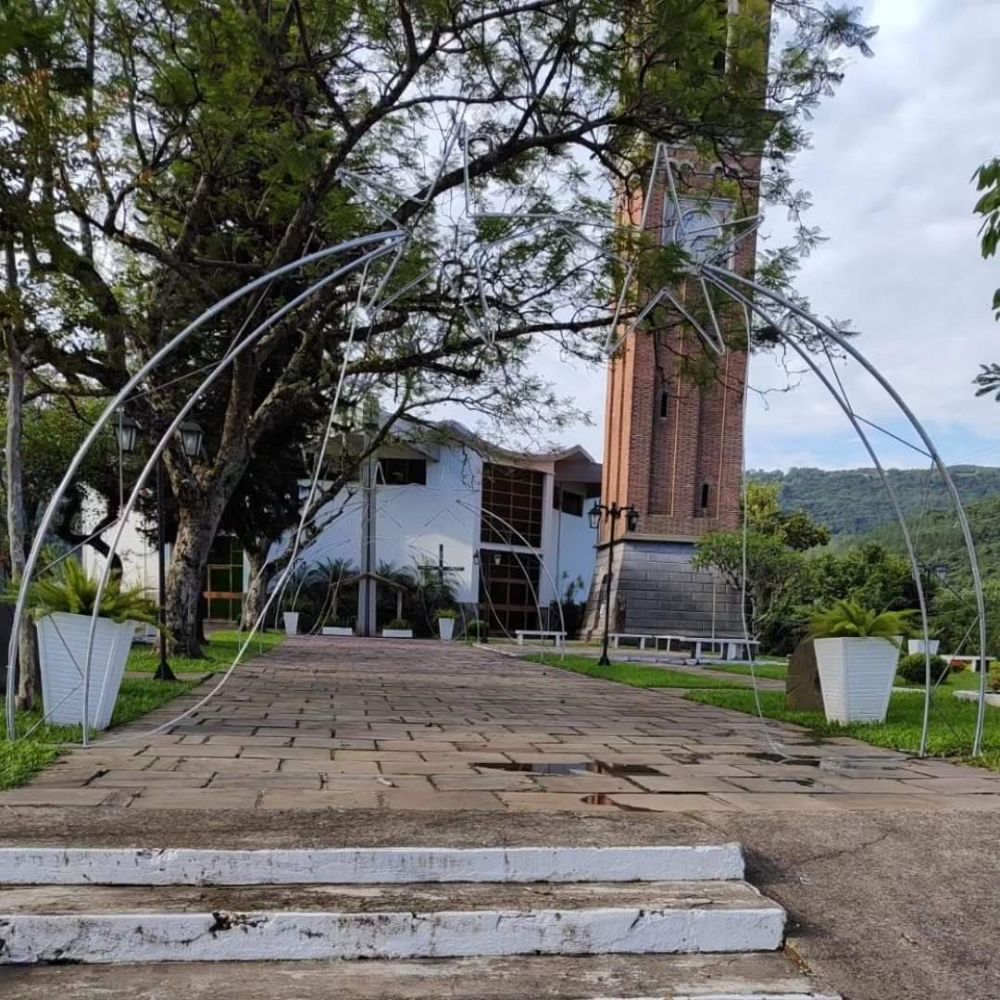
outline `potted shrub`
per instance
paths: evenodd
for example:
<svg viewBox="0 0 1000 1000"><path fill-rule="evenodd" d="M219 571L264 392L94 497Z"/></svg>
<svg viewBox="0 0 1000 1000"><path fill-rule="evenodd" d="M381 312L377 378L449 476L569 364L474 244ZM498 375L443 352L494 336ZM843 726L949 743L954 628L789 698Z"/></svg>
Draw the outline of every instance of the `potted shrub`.
<svg viewBox="0 0 1000 1000"><path fill-rule="evenodd" d="M488 623L480 619L476 619L469 622L466 628L466 636L473 641L487 641L488 631Z"/></svg>
<svg viewBox="0 0 1000 1000"><path fill-rule="evenodd" d="M387 626L383 629L381 635L386 638L413 638L413 633L411 625L406 619L398 618L389 622Z"/></svg>
<svg viewBox="0 0 1000 1000"><path fill-rule="evenodd" d="M442 609L437 612L437 617L440 639L446 642L450 642L453 636L457 612L451 609Z"/></svg>
<svg viewBox="0 0 1000 1000"><path fill-rule="evenodd" d="M43 704L46 719L52 723L74 725L83 723L84 679L92 617L99 581L88 576L79 562L67 557L50 573L33 582L28 589L28 609L37 627ZM111 576L101 598L91 654L87 727L92 730L105 730L110 723L136 628L140 622L157 626L156 606L145 595L141 587L122 589L120 576Z"/></svg>
<svg viewBox="0 0 1000 1000"><path fill-rule="evenodd" d="M296 636L298 632L299 619L300 613L293 611L283 611L283 621L286 636Z"/></svg>
<svg viewBox="0 0 1000 1000"><path fill-rule="evenodd" d="M321 631L323 635L334 636L349 637L354 635L353 626L351 620L340 618L335 618L332 624L323 626Z"/></svg>
<svg viewBox="0 0 1000 1000"><path fill-rule="evenodd" d="M814 617L810 634L814 646L827 721L842 722L881 722L885 719L899 655L898 637L907 631L910 612L873 612L852 601L841 600Z"/></svg>

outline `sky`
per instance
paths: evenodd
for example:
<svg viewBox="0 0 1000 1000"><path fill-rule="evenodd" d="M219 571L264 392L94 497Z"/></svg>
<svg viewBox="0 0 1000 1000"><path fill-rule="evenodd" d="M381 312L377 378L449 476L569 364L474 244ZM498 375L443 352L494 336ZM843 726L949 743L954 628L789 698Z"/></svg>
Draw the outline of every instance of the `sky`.
<svg viewBox="0 0 1000 1000"><path fill-rule="evenodd" d="M799 185L813 194L807 224L819 226L827 240L803 265L795 284L818 316L850 321L858 347L892 383L923 422L946 462L1000 465L1000 403L976 398L971 383L982 362L1000 361L1000 328L990 309L993 290L1000 285L1000 257L988 262L980 257L972 173L980 163L1000 153L1000 0L874 0L864 4L866 22L879 25L874 59L851 56L843 86L817 112L811 126L813 147L800 156L793 170ZM812 377L802 378L792 392L766 392L788 385L788 375L770 356L752 359L748 408L746 462L749 468L851 468L871 464L839 408ZM593 416L592 426L575 426L558 436L563 442L581 443L598 458L602 451L604 372L570 364L545 352L538 363L545 376ZM856 412L902 436L908 434L887 396L854 364L838 370ZM927 467L927 458L877 432L873 439L885 465L892 467ZM788 228L783 209L770 212L761 235L779 245L787 240Z"/></svg>

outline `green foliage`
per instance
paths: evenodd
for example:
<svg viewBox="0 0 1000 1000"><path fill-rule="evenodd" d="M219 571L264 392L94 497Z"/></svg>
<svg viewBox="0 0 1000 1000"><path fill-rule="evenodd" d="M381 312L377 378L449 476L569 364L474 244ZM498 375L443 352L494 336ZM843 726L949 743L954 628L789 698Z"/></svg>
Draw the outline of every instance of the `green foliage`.
<svg viewBox="0 0 1000 1000"><path fill-rule="evenodd" d="M911 627L911 613L890 611L876 612L866 608L851 600L838 600L829 608L817 613L812 617L809 635L813 639L856 637L883 638L893 641L909 632Z"/></svg>
<svg viewBox="0 0 1000 1000"><path fill-rule="evenodd" d="M752 483L778 486L781 509L785 511L803 510L812 520L829 527L834 537L864 535L886 524L891 533L895 515L877 473L872 469L826 470L807 468L793 468L784 472L756 470L748 473ZM939 510L945 518L952 505L951 496L939 476L930 476L926 469L891 469L886 472L905 516L915 519L922 516L922 527ZM969 505L995 497L1000 498L1000 468L960 465L949 469L964 502ZM879 534L869 540L888 541Z"/></svg>
<svg viewBox="0 0 1000 1000"><path fill-rule="evenodd" d="M33 581L28 588L28 609L36 620L58 612L85 615L92 615L97 599L100 578L89 576L78 561L70 557L63 559L48 573ZM120 575L111 574L101 596L99 616L118 622L133 621L157 625L157 606L146 597L142 586L123 589ZM9 587L4 599L11 603L16 600L17 590Z"/></svg>
<svg viewBox="0 0 1000 1000"><path fill-rule="evenodd" d="M79 726L39 725L40 712L18 712L16 718L17 732L23 737L18 742L0 741L0 789L14 787L24 783L61 754L60 744L80 741L81 733ZM159 707L191 689L192 684L183 682L165 682L157 680L126 677L122 682L112 719L112 727L124 725ZM0 710L4 704L0 697ZM32 730L30 737L25 735Z"/></svg>
<svg viewBox="0 0 1000 1000"><path fill-rule="evenodd" d="M466 634L471 638L480 639L487 634L488 626L485 621L478 619L474 619L466 624Z"/></svg>
<svg viewBox="0 0 1000 1000"><path fill-rule="evenodd" d="M1000 693L1000 665L995 665L990 668L988 679L988 686L993 693Z"/></svg>
<svg viewBox="0 0 1000 1000"><path fill-rule="evenodd" d="M779 498L780 491L778 485L750 482L747 486L745 502L748 526L750 530L775 538L791 549L801 551L828 544L831 536L829 528L813 521L804 510L786 512L781 509Z"/></svg>
<svg viewBox="0 0 1000 1000"><path fill-rule="evenodd" d="M788 547L778 538L758 532L748 532L745 541L746 589L748 621L752 634L760 636L788 612L793 601L801 571L803 556ZM741 533L709 533L699 540L693 564L696 569L707 569L717 572L728 585L738 591L743 587L744 539Z"/></svg>
<svg viewBox="0 0 1000 1000"><path fill-rule="evenodd" d="M986 259L995 256L1000 245L1000 156L979 166L974 176L977 190L980 194L973 211L983 218L980 230L982 256ZM1000 319L1000 288L994 294L992 306L997 319ZM978 396L989 390L985 389L977 392Z"/></svg>
<svg viewBox="0 0 1000 1000"><path fill-rule="evenodd" d="M818 737L852 737L877 746L915 753L919 751L924 701L919 691L892 694L885 723L853 723L846 725L828 722L823 714L789 711L784 692L759 692L759 705L765 716L805 727ZM1000 712L987 710L983 758L969 759L977 715L977 704L955 699L950 689L934 693L931 714L932 723L928 748L931 755L963 758L969 763L1000 771ZM696 691L685 695L689 700L755 715L758 702L751 690L735 691Z"/></svg>
<svg viewBox="0 0 1000 1000"><path fill-rule="evenodd" d="M931 620L935 634L941 639L942 645L949 653L959 653L969 655L978 655L980 651L979 615L973 589L969 588L958 590L946 588L935 599ZM987 652L995 654L1000 648L1000 579L987 579L983 584L987 631Z"/></svg>
<svg viewBox="0 0 1000 1000"><path fill-rule="evenodd" d="M436 617L439 619L443 619L454 620L458 618L458 613L453 609L439 609L436 613Z"/></svg>
<svg viewBox="0 0 1000 1000"><path fill-rule="evenodd" d="M405 619L401 618L397 618L392 620L387 624L386 628L392 630L406 630L411 629L411 623Z"/></svg>
<svg viewBox="0 0 1000 1000"><path fill-rule="evenodd" d="M924 654L917 653L902 657L897 669L897 675L910 683L921 685L925 683L926 677L926 662ZM930 656L931 682L936 685L947 679L951 672L950 667L946 660L940 656Z"/></svg>
<svg viewBox="0 0 1000 1000"><path fill-rule="evenodd" d="M213 673L227 670L247 638L247 634L225 630L209 633L208 644L203 648L204 657L196 659L172 656L169 662L174 673L179 675ZM132 672L155 672L159 664L159 653L154 647L136 645L130 652L127 669ZM247 662L259 654L275 648L286 640L283 632L257 632L240 662Z"/></svg>

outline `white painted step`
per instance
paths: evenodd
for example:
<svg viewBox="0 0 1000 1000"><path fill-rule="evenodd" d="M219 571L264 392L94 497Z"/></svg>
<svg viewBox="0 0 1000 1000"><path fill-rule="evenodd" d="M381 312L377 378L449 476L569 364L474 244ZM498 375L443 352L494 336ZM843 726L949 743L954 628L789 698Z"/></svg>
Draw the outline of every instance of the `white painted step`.
<svg viewBox="0 0 1000 1000"><path fill-rule="evenodd" d="M785 912L743 881L510 885L484 884L349 886L274 886L247 888L162 887L152 894L144 888L89 887L84 893L71 887L46 886L0 889L0 963L76 962L83 963L445 958L511 955L651 954L774 951L783 943Z"/></svg>
<svg viewBox="0 0 1000 1000"><path fill-rule="evenodd" d="M744 860L739 844L702 846L618 847L609 848L571 847L489 848L468 849L424 848L261 850L10 848L0 848L0 885L54 884L161 885L376 884L430 882L591 882L736 880L744 878Z"/></svg>
<svg viewBox="0 0 1000 1000"><path fill-rule="evenodd" d="M780 952L739 955L617 955L574 957L509 957L442 960L370 961L362 963L298 962L246 963L237 964L175 963L168 965L40 966L0 968L0 996L29 1000L166 1000L218 1000L235 996L243 1000L416 1000L526 1000L589 1000L644 997L706 1000L721 997L821 1000L809 979Z"/></svg>

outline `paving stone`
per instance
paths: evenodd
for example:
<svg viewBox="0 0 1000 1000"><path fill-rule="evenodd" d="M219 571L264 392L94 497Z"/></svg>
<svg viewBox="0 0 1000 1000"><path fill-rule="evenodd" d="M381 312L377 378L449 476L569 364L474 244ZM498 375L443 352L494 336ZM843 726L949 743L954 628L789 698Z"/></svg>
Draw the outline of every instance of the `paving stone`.
<svg viewBox="0 0 1000 1000"><path fill-rule="evenodd" d="M199 810L204 809L251 809L256 806L260 793L253 788L244 790L234 789L226 790L208 787L192 789L165 787L145 788L141 795L132 800L130 808L141 809Z"/></svg>
<svg viewBox="0 0 1000 1000"><path fill-rule="evenodd" d="M37 786L29 785L0 792L0 806L92 806L103 805L114 793L114 789L85 787L81 788L50 786Z"/></svg>

